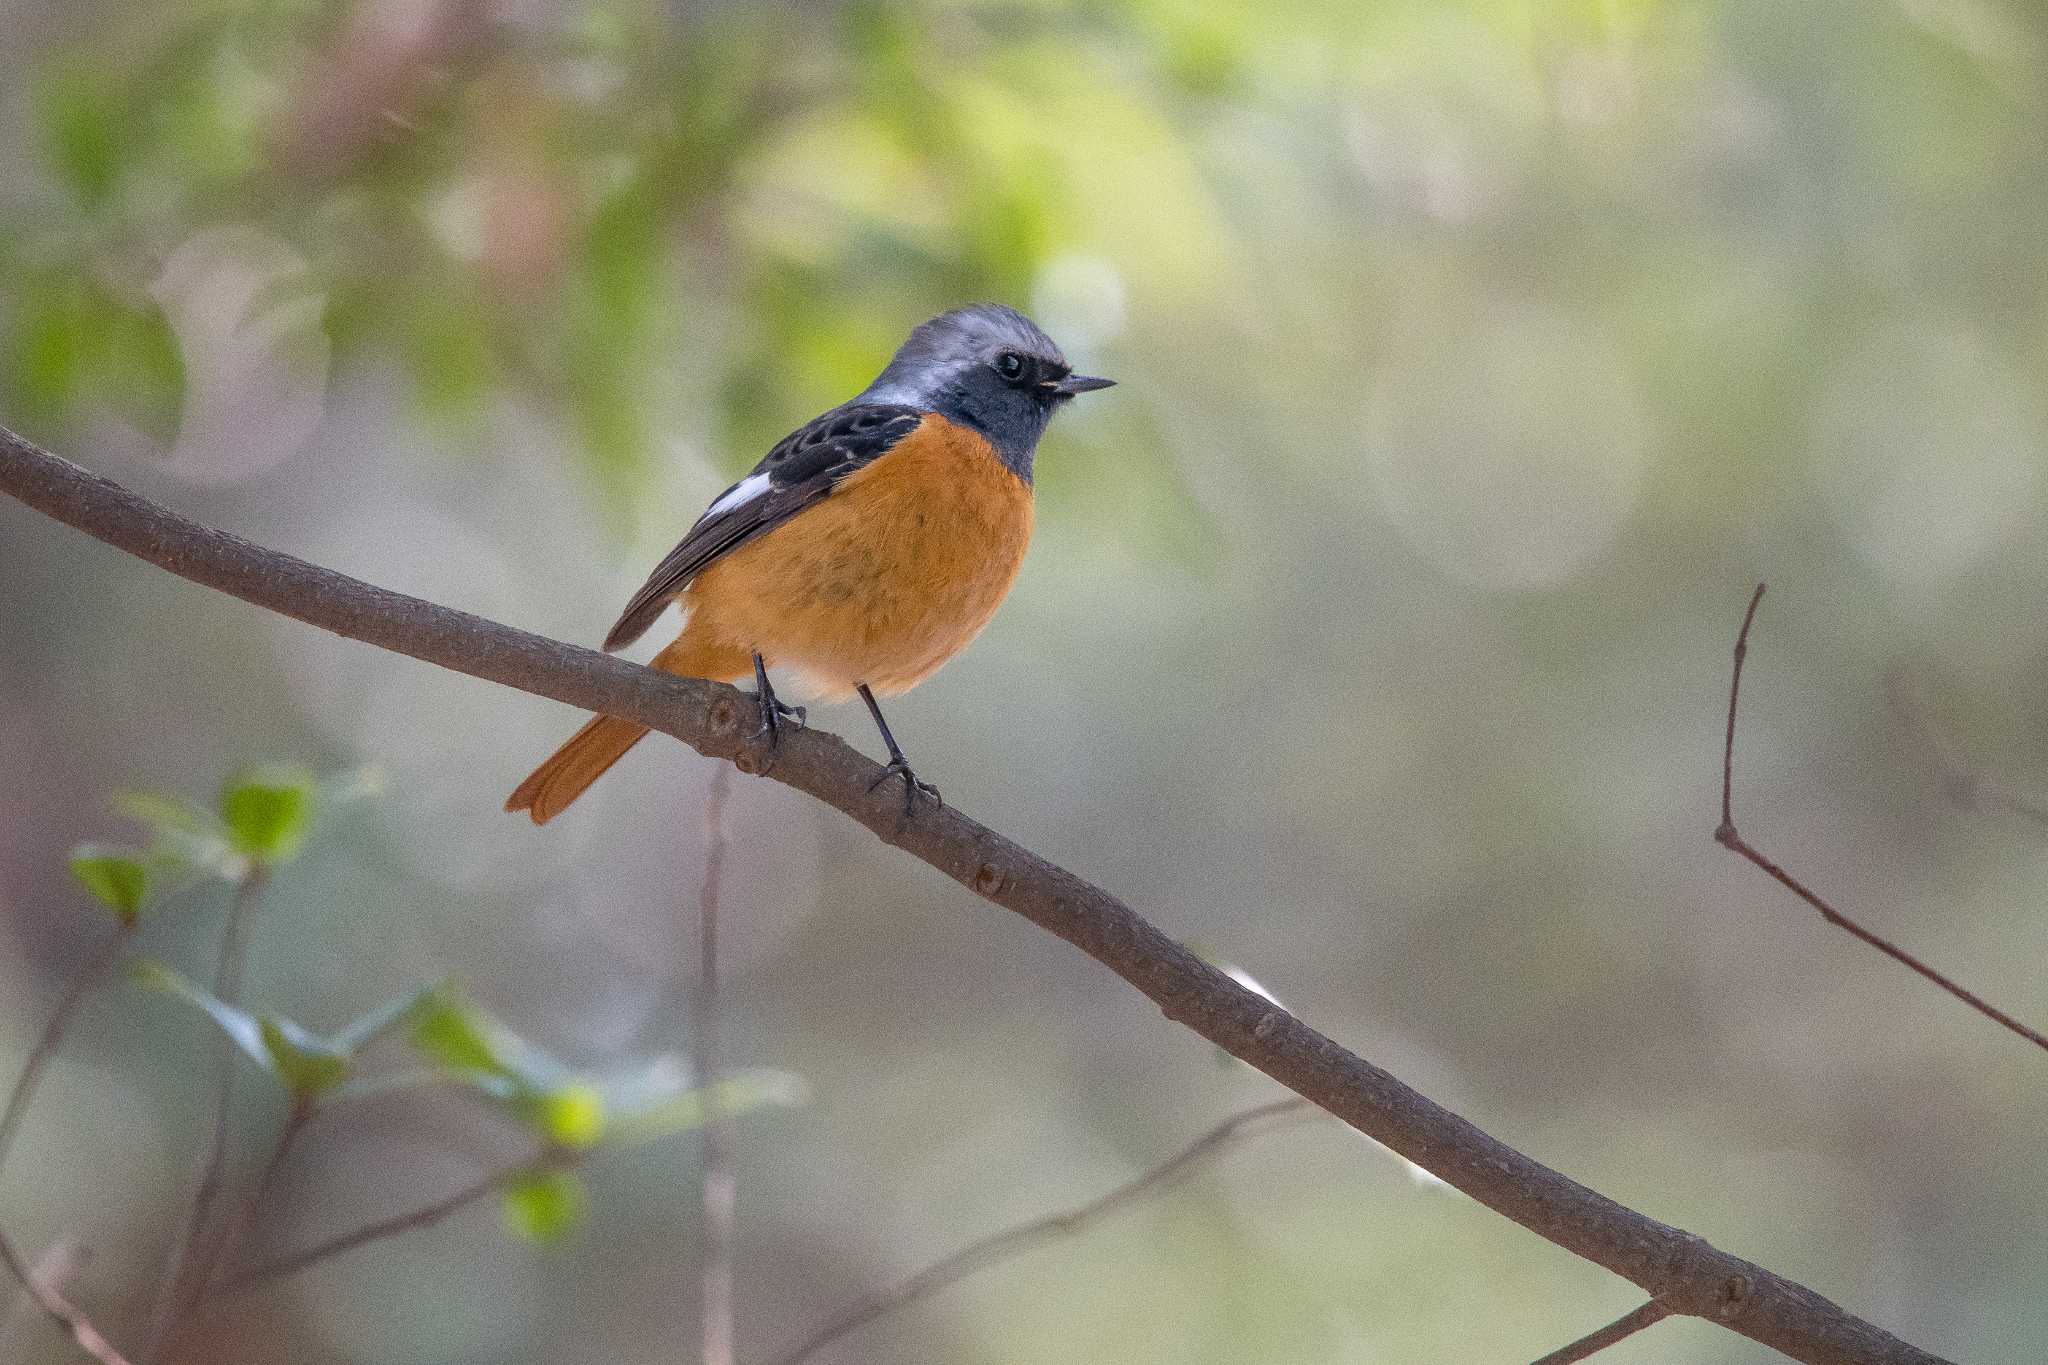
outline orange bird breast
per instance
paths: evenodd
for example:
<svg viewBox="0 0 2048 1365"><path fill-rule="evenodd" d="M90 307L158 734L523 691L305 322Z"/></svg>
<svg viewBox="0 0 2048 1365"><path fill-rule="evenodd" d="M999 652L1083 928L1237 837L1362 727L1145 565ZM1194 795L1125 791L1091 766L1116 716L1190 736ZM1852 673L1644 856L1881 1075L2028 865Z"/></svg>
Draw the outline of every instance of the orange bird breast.
<svg viewBox="0 0 2048 1365"><path fill-rule="evenodd" d="M987 441L969 428L928 414L920 425L882 456L845 479L830 496L708 565L681 594L689 618L682 636L656 663L672 671L732 681L751 676L751 653L795 674L797 690L827 701L845 699L863 682L883 696L908 691L966 646L987 624L1015 581L1034 524L1031 487L1002 464Z"/></svg>

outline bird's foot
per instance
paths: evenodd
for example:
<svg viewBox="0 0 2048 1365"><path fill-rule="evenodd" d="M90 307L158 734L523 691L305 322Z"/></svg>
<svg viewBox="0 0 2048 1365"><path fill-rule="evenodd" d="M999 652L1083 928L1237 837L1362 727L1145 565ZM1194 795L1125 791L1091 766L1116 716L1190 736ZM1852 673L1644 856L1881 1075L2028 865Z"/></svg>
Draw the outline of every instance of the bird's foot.
<svg viewBox="0 0 2048 1365"><path fill-rule="evenodd" d="M793 732L805 728L807 720L807 709L801 706L790 706L783 703L770 692L756 694L759 722L749 737L756 742L765 741L771 749L778 747L785 727Z"/></svg>
<svg viewBox="0 0 2048 1365"><path fill-rule="evenodd" d="M914 813L919 796L927 797L943 808L944 802L937 787L916 777L906 760L899 756L893 759L868 786L870 793L894 776L904 782L905 797L904 813L907 818Z"/></svg>

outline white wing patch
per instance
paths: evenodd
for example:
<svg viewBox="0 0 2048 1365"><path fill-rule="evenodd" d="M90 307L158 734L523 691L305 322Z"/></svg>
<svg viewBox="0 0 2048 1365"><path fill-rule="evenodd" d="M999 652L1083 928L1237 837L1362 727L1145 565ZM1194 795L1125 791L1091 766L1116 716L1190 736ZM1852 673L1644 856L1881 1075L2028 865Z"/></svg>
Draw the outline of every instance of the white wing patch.
<svg viewBox="0 0 2048 1365"><path fill-rule="evenodd" d="M705 520L732 510L764 494L770 488L770 476L766 473L756 473L746 477L721 496L708 507L700 520Z"/></svg>

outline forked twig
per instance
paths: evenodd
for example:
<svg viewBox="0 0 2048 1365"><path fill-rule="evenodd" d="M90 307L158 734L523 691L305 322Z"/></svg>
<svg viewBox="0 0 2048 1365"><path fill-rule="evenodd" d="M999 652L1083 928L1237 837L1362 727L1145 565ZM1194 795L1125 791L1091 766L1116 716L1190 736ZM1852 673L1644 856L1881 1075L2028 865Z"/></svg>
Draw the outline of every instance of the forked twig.
<svg viewBox="0 0 2048 1365"><path fill-rule="evenodd" d="M313 1099L302 1097L294 1100L267 1162L233 1225L219 1241L199 1277L200 1287L191 1308L196 1309L221 1273L231 1268L261 1218L287 1160L318 1111Z"/></svg>
<svg viewBox="0 0 2048 1365"><path fill-rule="evenodd" d="M1628 1314L1538 1359L1532 1365L1574 1365L1671 1315L1670 1310L1656 1300L1650 1300Z"/></svg>
<svg viewBox="0 0 2048 1365"><path fill-rule="evenodd" d="M83 999L100 983L131 938L137 921L129 918L94 953L69 986L38 1037L0 1113L0 1161L4 1161L25 1114L30 1097ZM104 1365L130 1365L84 1313L71 1304L54 1282L28 1266L9 1237L0 1231L0 1260L37 1306L87 1354Z"/></svg>
<svg viewBox="0 0 2048 1365"><path fill-rule="evenodd" d="M1897 961L1988 1018L2044 1050L2048 1050L2048 1038L1903 949L1845 915L1745 839L1737 830L1732 811L1732 763L1738 702L1750 631L1766 586L1760 582L1749 603L1734 649L1724 749L1721 821L1714 833L1715 841L1750 862L1812 907L1828 922Z"/></svg>
<svg viewBox="0 0 2048 1365"><path fill-rule="evenodd" d="M212 1063L215 1076L212 1132L202 1174L170 1250L146 1334L143 1354L144 1365L154 1365L175 1324L202 1299L211 1262L208 1254L209 1220L225 1176L230 1139L238 1055L232 1040L223 1032L215 1036ZM267 869L256 863L236 882L223 925L220 955L214 985L214 996L230 1007L239 1005L241 980L246 965L248 919L267 882Z"/></svg>
<svg viewBox="0 0 2048 1365"><path fill-rule="evenodd" d="M940 1259L855 1304L788 1353L777 1358L772 1365L800 1365L832 1342L888 1313L928 1297L981 1270L1058 1240L1077 1235L1097 1222L1170 1187L1199 1164L1247 1140L1317 1115L1320 1111L1304 1099L1293 1098L1266 1103L1231 1116L1164 1161L1122 1185L1075 1209L1042 1217L986 1237Z"/></svg>
<svg viewBox="0 0 2048 1365"><path fill-rule="evenodd" d="M550 1148L538 1154L501 1166L434 1202L333 1236L295 1253L291 1253L227 1276L211 1292L214 1297L231 1297L250 1292L371 1243L429 1227L481 1199L535 1173L570 1165L581 1154L579 1149Z"/></svg>

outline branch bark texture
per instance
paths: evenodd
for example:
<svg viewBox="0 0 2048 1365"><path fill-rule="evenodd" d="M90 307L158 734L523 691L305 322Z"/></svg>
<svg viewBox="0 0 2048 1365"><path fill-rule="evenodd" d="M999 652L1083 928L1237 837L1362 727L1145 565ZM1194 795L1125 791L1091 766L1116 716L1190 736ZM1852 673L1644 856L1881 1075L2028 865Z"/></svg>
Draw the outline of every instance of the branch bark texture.
<svg viewBox="0 0 2048 1365"><path fill-rule="evenodd" d="M765 775L821 800L984 898L1055 934L1106 965L1177 1021L1509 1219L1632 1282L1676 1314L1703 1317L1811 1365L1940 1365L1937 1358L1846 1312L1816 1292L1604 1197L1508 1146L1209 966L1113 896L948 807L923 806L906 819L900 794L886 784L870 792L878 767L835 736L809 729L785 736ZM679 678L371 585L190 521L0 428L0 489L43 513L185 578L325 630L501 685L637 721L750 773L762 771L768 756L747 737L754 708L745 694L721 684Z"/></svg>

